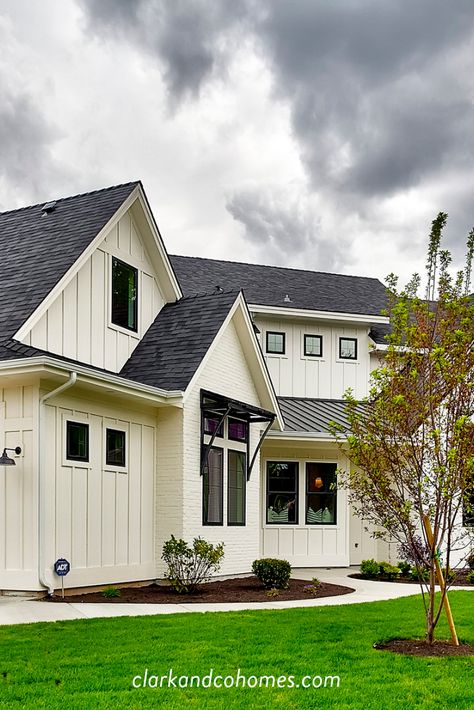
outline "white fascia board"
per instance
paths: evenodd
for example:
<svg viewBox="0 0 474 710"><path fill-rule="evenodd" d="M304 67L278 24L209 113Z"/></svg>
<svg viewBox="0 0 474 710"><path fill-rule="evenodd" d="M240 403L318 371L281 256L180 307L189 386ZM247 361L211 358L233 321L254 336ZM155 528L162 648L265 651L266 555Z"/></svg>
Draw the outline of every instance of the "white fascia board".
<svg viewBox="0 0 474 710"><path fill-rule="evenodd" d="M259 345L255 335L249 311L245 301L241 292L240 292L214 339L201 362L188 385L185 391L183 401L185 402L187 398L193 389L200 375L218 344L222 334L228 326L230 322L233 318L237 309L240 309L247 325L249 340L252 344L253 349L260 366L260 370L266 386L273 410L276 414L276 422L282 431L284 424L283 419L274 388Z"/></svg>
<svg viewBox="0 0 474 710"><path fill-rule="evenodd" d="M70 282L91 255L103 240L108 232L121 218L137 198L140 193L140 185L137 185L114 214L90 243L61 279L40 304L33 313L13 336L14 339L21 341L36 324L58 296Z"/></svg>
<svg viewBox="0 0 474 710"><path fill-rule="evenodd" d="M77 382L92 384L96 387L104 388L110 391L112 389L119 394L121 393L159 403L182 407L183 392L178 390L168 391L121 378L113 374L92 371L87 367L74 363L63 362L47 356L37 356L39 357L24 358L0 362L0 375L14 375L20 373L28 374L42 372L53 374L68 374L75 371L78 376Z"/></svg>
<svg viewBox="0 0 474 710"><path fill-rule="evenodd" d="M314 319L320 320L350 323L357 323L366 325L375 324L389 324L389 318L385 316L366 314L358 314L331 312L281 307L275 306L267 306L256 304L249 304L249 309L254 313L259 313L265 315L284 317Z"/></svg>
<svg viewBox="0 0 474 710"><path fill-rule="evenodd" d="M326 443L337 444L338 440L329 434L321 432L300 432L280 431L270 430L266 438L269 439L278 439L281 443L283 440L292 441L303 441L307 442L313 440L319 443Z"/></svg>

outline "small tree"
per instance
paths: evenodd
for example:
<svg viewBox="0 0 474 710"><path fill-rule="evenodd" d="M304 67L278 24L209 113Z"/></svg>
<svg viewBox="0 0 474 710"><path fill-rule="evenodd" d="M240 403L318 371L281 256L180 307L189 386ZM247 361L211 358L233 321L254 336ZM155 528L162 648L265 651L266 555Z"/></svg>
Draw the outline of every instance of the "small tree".
<svg viewBox="0 0 474 710"><path fill-rule="evenodd" d="M369 397L363 405L355 400L350 392L346 393L349 432L342 438L342 429L333 424L333 428L352 465L349 473L341 473L342 484L349 488L349 496L357 515L377 527L375 535L403 544L415 566L421 587L426 617L427 642L433 643L435 629L445 602L446 586L438 603L435 596L436 568L442 553L444 567L448 570L453 551L470 545L461 529L462 509L469 513L474 487L473 424L471 419L474 412L474 307L469 292L474 245L474 230L469 234L466 267L453 278L448 271L451 261L450 252L440 250L441 236L448 215L441 212L432 224L427 264L427 299L417 296L421 278L415 274L405 289L399 291L397 277L388 276L388 305L386 313L390 318L391 327L382 364L373 374Z"/></svg>

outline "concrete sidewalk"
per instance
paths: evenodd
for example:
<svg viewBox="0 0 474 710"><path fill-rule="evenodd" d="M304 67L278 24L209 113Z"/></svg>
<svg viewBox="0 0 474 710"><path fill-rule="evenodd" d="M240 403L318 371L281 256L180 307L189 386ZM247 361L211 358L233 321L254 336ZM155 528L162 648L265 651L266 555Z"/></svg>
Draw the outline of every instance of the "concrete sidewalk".
<svg viewBox="0 0 474 710"><path fill-rule="evenodd" d="M218 611L232 611L294 608L353 604L391 599L419 594L419 586L412 584L401 584L378 582L348 578L349 574L356 572L356 568L333 569L293 569L292 577L311 580L313 576L325 582L351 587L356 591L346 595L316 599L310 598L301 600L242 603L200 604L155 604L85 603L47 603L39 601L30 601L16 597L0 596L0 625L94 618L182 613L198 613ZM473 587L453 587L451 588L474 591Z"/></svg>

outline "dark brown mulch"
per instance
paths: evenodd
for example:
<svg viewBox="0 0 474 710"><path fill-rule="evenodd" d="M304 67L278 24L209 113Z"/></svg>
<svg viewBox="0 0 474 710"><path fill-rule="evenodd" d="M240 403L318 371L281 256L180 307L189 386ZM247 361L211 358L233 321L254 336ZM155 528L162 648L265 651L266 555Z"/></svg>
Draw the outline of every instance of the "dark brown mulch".
<svg viewBox="0 0 474 710"><path fill-rule="evenodd" d="M178 594L171 587L153 584L148 586L133 588L121 588L119 597L106 598L102 592L93 592L66 596L64 601L59 594L46 600L51 602L128 603L150 603L154 604L173 603L218 603L241 602L261 602L295 600L327 597L348 594L355 589L338 585L322 583L315 594L306 588L312 583L306 580L291 579L289 589L281 590L276 596L268 595L256 578L237 578L212 582L202 585L198 592L193 594Z"/></svg>
<svg viewBox="0 0 474 710"><path fill-rule="evenodd" d="M382 650L386 650L395 653L417 656L434 657L459 656L470 656L474 655L474 645L462 644L458 646L454 646L448 641L436 641L430 646L425 639L414 640L402 639L394 639L383 643L373 645L375 649Z"/></svg>
<svg viewBox="0 0 474 710"><path fill-rule="evenodd" d="M381 581L385 582L390 581L394 583L398 583L413 584L419 585L419 581L404 577L399 577L394 580L389 580L378 578L368 578L363 575L359 573L349 574L348 576L355 579L364 579L370 581ZM460 571L456 573L456 577L454 581L449 586L473 586L472 582L469 582L467 578L468 571Z"/></svg>

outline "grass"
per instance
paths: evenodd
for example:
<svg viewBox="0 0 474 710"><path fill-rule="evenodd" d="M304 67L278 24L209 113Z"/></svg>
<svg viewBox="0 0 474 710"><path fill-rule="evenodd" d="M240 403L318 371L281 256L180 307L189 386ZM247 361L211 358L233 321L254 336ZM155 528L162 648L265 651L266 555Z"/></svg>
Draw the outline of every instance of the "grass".
<svg viewBox="0 0 474 710"><path fill-rule="evenodd" d="M189 614L151 617L100 619L0 627L0 708L145 708L159 706L165 708L303 708L362 708L369 710L452 708L461 709L474 707L474 656L444 659L404 657L372 649L374 642L392 637L423 637L423 614L419 596L403 599L367 604L274 611L270 610L228 613ZM146 667L150 675L165 675L171 667L176 675L208 674L210 669L222 675L234 675L238 668L243 675L294 675L297 683L302 676L340 676L340 686L315 689L265 687L252 689L156 688L132 688L132 677L143 674ZM474 592L453 592L450 597L460 639L474 644ZM443 622L438 635L448 638L447 626Z"/></svg>

